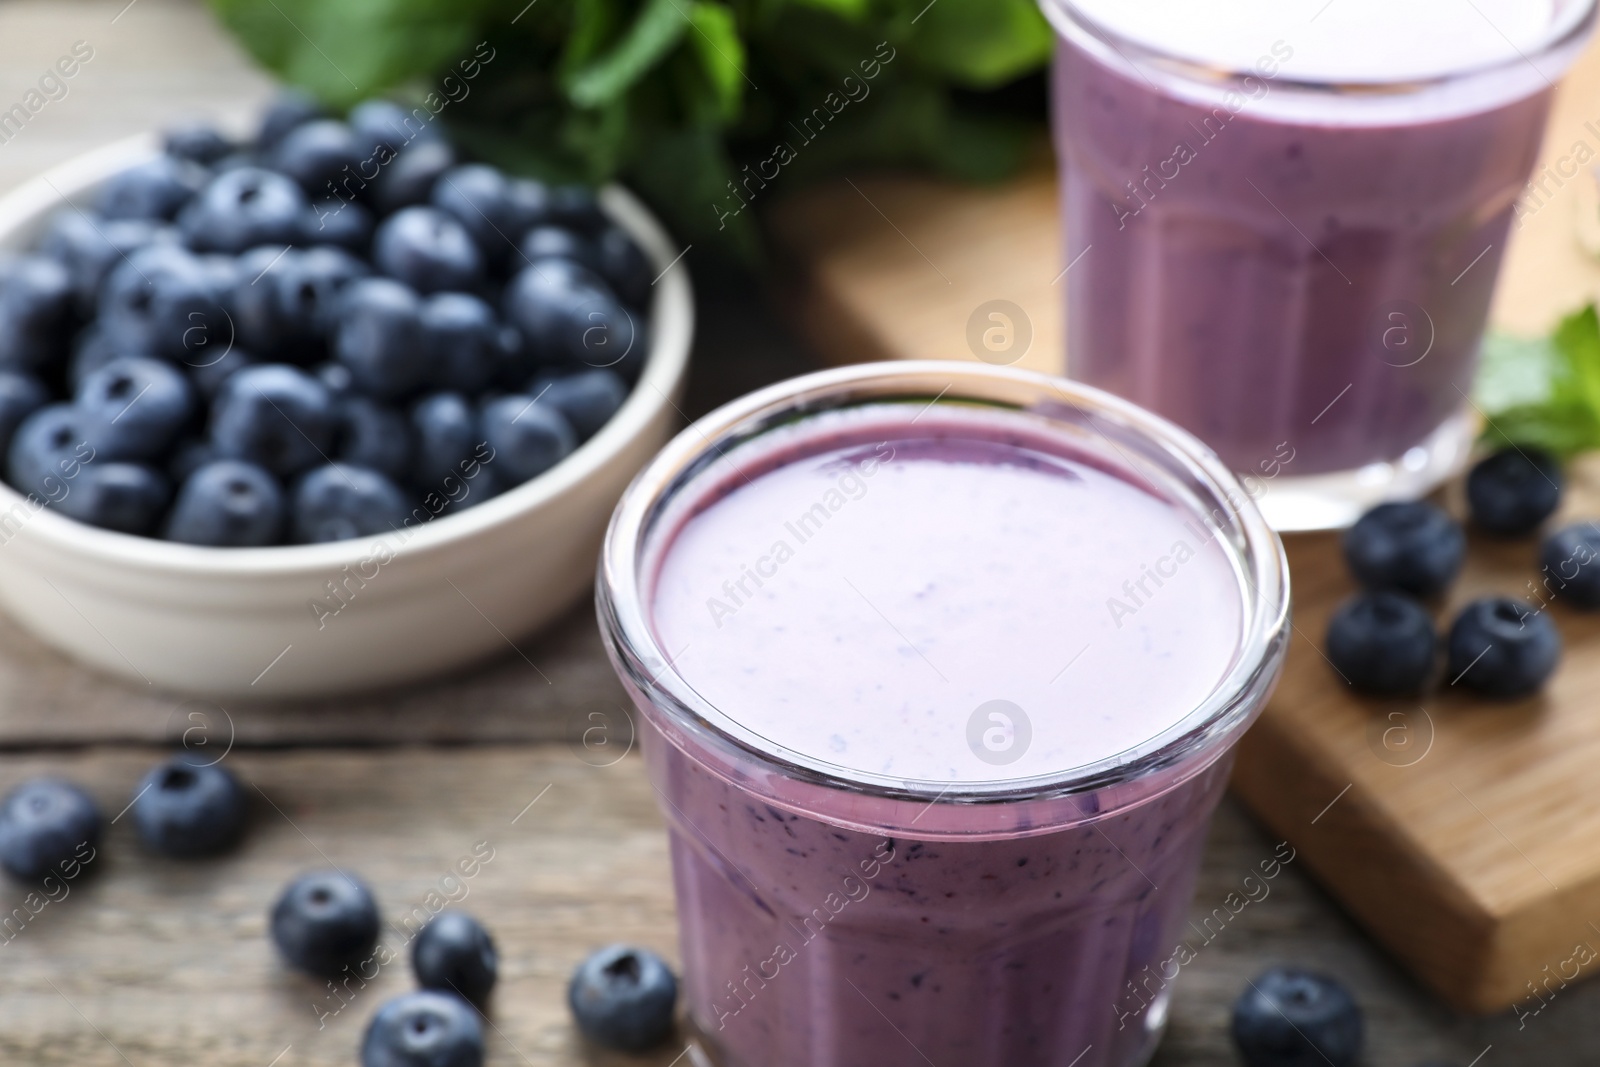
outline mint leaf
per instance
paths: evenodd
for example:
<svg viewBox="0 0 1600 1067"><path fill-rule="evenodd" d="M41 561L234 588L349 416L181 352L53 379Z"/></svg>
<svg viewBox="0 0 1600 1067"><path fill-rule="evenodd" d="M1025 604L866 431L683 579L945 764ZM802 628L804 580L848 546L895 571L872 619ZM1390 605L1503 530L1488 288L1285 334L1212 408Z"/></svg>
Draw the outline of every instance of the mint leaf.
<svg viewBox="0 0 1600 1067"><path fill-rule="evenodd" d="M1564 319L1548 339L1521 339L1493 333L1485 339L1480 369L1474 387L1474 402L1485 417L1484 439L1492 444L1531 444L1565 456L1600 446L1600 320L1592 304Z"/></svg>
<svg viewBox="0 0 1600 1067"><path fill-rule="evenodd" d="M568 96L578 107L595 107L615 101L658 64L678 45L688 27L688 18L680 0L648 0L619 43L614 48L573 73L567 83Z"/></svg>
<svg viewBox="0 0 1600 1067"><path fill-rule="evenodd" d="M694 32L690 38L706 74L716 92L723 117L731 118L737 115L745 86L745 54L732 11L723 5L702 0L694 0L689 9L690 22Z"/></svg>

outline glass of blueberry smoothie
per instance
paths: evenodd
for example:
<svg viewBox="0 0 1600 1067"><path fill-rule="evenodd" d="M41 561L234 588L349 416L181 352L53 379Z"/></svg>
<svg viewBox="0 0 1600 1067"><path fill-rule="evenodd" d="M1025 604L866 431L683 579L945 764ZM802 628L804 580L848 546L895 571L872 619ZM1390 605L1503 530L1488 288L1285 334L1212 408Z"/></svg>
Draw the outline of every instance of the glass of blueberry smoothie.
<svg viewBox="0 0 1600 1067"><path fill-rule="evenodd" d="M1468 398L1494 285L1521 194L1535 163L1554 86L1591 34L1593 0L1039 0L1060 34L1053 97L1066 243L1069 374L1163 414L1204 439L1241 475L1276 529L1345 526L1379 499L1420 496L1461 467L1476 429Z"/></svg>
<svg viewBox="0 0 1600 1067"><path fill-rule="evenodd" d="M1226 782L1233 746L1264 703L1280 671L1288 624L1288 572L1278 539L1225 464L1180 428L1095 388L1014 370L940 361L841 367L779 384L722 407L681 433L636 480L616 510L601 561L597 605L612 660L637 706L648 773L669 826L690 1026L724 1067L911 1067L931 1062L977 1067L1117 1067L1144 1062L1161 1034L1208 821Z"/></svg>

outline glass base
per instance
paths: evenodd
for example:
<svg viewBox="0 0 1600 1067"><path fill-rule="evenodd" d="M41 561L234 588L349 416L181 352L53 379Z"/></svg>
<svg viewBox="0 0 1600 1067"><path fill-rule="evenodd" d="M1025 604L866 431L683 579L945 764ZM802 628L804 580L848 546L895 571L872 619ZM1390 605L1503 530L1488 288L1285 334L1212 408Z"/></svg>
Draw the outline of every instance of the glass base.
<svg viewBox="0 0 1600 1067"><path fill-rule="evenodd" d="M1466 467L1478 426L1471 410L1465 407L1395 461L1374 463L1355 469L1310 476L1262 480L1247 475L1244 479L1247 489L1256 489L1254 500L1270 525L1279 533L1342 529L1351 525L1369 508L1385 501L1416 499L1426 495Z"/></svg>

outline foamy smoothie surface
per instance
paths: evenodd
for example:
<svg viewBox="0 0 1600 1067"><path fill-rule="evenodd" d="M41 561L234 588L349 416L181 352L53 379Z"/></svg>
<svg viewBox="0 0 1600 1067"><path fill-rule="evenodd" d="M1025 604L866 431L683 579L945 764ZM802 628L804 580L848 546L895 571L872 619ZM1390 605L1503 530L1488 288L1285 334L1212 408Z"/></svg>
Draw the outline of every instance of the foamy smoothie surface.
<svg viewBox="0 0 1600 1067"><path fill-rule="evenodd" d="M863 773L924 782L977 783L1063 773L1118 756L1159 736L1199 707L1229 672L1241 640L1244 589L1231 560L1206 523L1128 476L1113 456L1089 455L1001 414L906 405L878 405L820 416L766 434L759 448L741 450L670 536L657 564L651 615L658 639L689 686L774 754L801 753L847 776Z"/></svg>
<svg viewBox="0 0 1600 1067"><path fill-rule="evenodd" d="M1248 71L1279 42L1293 51L1283 65L1283 73L1297 80L1367 83L1419 80L1474 70L1532 56L1577 27L1594 4L1591 0L1207 0L1072 0L1072 6L1093 22L1119 36L1164 53L1234 71Z"/></svg>

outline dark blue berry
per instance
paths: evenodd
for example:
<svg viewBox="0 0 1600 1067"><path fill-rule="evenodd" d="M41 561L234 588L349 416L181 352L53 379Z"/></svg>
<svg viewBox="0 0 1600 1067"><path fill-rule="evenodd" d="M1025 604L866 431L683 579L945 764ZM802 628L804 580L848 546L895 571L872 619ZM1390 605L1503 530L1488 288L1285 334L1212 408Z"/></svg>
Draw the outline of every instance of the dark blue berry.
<svg viewBox="0 0 1600 1067"><path fill-rule="evenodd" d="M368 155L350 126L336 120L321 119L300 124L286 134L272 149L269 163L273 169L295 180L310 197L354 199L364 184L357 170Z"/></svg>
<svg viewBox="0 0 1600 1067"><path fill-rule="evenodd" d="M572 273L555 270L564 260L548 260L525 267L508 285L503 299L506 317L519 329L531 350L545 360L567 367L611 368L628 379L644 355L636 320L598 280L594 285L577 283Z"/></svg>
<svg viewBox="0 0 1600 1067"><path fill-rule="evenodd" d="M167 523L165 538L189 544L223 547L259 547L280 542L284 526L286 508L283 491L275 479L262 467L236 460L203 460L183 481Z"/></svg>
<svg viewBox="0 0 1600 1067"><path fill-rule="evenodd" d="M76 478L65 480L65 495L51 503L61 513L85 523L118 532L139 535L153 535L171 495L171 487L164 474L152 467L130 462L96 460L85 464Z"/></svg>
<svg viewBox="0 0 1600 1067"><path fill-rule="evenodd" d="M415 403L411 410L411 423L415 436L415 452L413 466L413 482L419 489L444 493L446 478L463 476L463 466L473 455L482 438L477 417L469 401L460 393L444 392L426 396Z"/></svg>
<svg viewBox="0 0 1600 1067"><path fill-rule="evenodd" d="M421 327L421 303L415 292L399 282L384 278L366 278L351 284L342 303L333 345L335 358L349 368L357 389L381 399L395 400L414 392L427 379L428 363Z"/></svg>
<svg viewBox="0 0 1600 1067"><path fill-rule="evenodd" d="M334 456L340 462L374 470L397 482L403 481L410 474L413 449L409 422L401 412L367 397L353 396L339 402L339 421Z"/></svg>
<svg viewBox="0 0 1600 1067"><path fill-rule="evenodd" d="M181 441L174 447L166 465L166 474L172 484L180 486L196 471L215 460L211 445L205 439L192 438Z"/></svg>
<svg viewBox="0 0 1600 1067"><path fill-rule="evenodd" d="M290 245L300 239L309 203L303 191L290 177L257 167L242 167L217 175L181 213L178 222L190 246L201 251L241 253L258 245Z"/></svg>
<svg viewBox="0 0 1600 1067"><path fill-rule="evenodd" d="M1505 597L1485 597L1466 604L1452 625L1448 639L1448 674L1450 681L1496 699L1513 699L1535 693L1556 669L1562 650L1561 638L1550 617L1524 601Z"/></svg>
<svg viewBox="0 0 1600 1067"><path fill-rule="evenodd" d="M10 793L0 805L0 865L15 878L34 882L53 871L64 871L70 865L91 862L102 832L101 816L92 798L78 786L58 778L46 777L28 781Z"/></svg>
<svg viewBox="0 0 1600 1067"><path fill-rule="evenodd" d="M1478 462L1469 472L1466 482L1466 492L1473 524L1492 534L1511 537L1530 534L1556 510L1561 498L1563 477L1559 462L1550 454L1531 445L1503 449Z"/></svg>
<svg viewBox="0 0 1600 1067"><path fill-rule="evenodd" d="M614 290L629 307L640 311L646 307L653 282L652 268L643 251L625 231L614 225L608 225L595 241L598 254L598 270Z"/></svg>
<svg viewBox="0 0 1600 1067"><path fill-rule="evenodd" d="M169 127L163 134L163 149L167 155L208 166L214 164L235 151L235 145L212 124L204 122L192 122Z"/></svg>
<svg viewBox="0 0 1600 1067"><path fill-rule="evenodd" d="M164 154L113 175L101 188L97 201L98 213L108 219L152 219L169 220L203 188L209 177L206 169L190 161Z"/></svg>
<svg viewBox="0 0 1600 1067"><path fill-rule="evenodd" d="M372 259L378 270L422 293L442 291L471 291L480 287L484 279L483 256L466 229L452 216L434 208L418 206L403 209L386 219L377 229L372 242Z"/></svg>
<svg viewBox="0 0 1600 1067"><path fill-rule="evenodd" d="M197 392L208 402L215 398L228 378L238 371L259 362L253 354L239 347L232 347L224 351L206 354L207 362L202 362L199 355L185 361L184 366Z"/></svg>
<svg viewBox="0 0 1600 1067"><path fill-rule="evenodd" d="M219 347L226 347L234 332L224 308L215 273L202 259L177 246L154 243L136 251L112 269L102 289L99 304L99 328L120 335L123 344L150 354L204 361Z"/></svg>
<svg viewBox="0 0 1600 1067"><path fill-rule="evenodd" d="M98 419L70 404L51 404L37 410L23 420L12 437L7 452L7 477L11 485L20 492L53 502L61 500L80 476L85 465L95 462L98 452L97 445L102 429Z"/></svg>
<svg viewBox="0 0 1600 1067"><path fill-rule="evenodd" d="M398 156L382 166L372 188L374 206L382 213L391 213L406 207L426 204L439 178L457 164L455 152L447 143L439 140L420 140L402 151Z"/></svg>
<svg viewBox="0 0 1600 1067"><path fill-rule="evenodd" d="M1348 991L1332 977L1280 966L1258 975L1233 1006L1232 1035L1246 1067L1350 1067L1360 1055L1364 1033L1363 1013Z"/></svg>
<svg viewBox="0 0 1600 1067"><path fill-rule="evenodd" d="M283 478L324 462L332 444L336 414L331 396L321 382L295 367L279 364L264 364L244 368L227 379L212 408L210 438L219 457L253 462Z"/></svg>
<svg viewBox="0 0 1600 1067"><path fill-rule="evenodd" d="M1593 521L1577 523L1563 528L1546 537L1541 547L1541 563L1544 585L1562 602L1584 610L1600 609L1600 530Z"/></svg>
<svg viewBox="0 0 1600 1067"><path fill-rule="evenodd" d="M438 293L424 301L421 310L421 322L429 366L428 382L436 387L477 394L487 387L499 374L506 359L500 340L501 328L488 304L473 295L458 293Z"/></svg>
<svg viewBox="0 0 1600 1067"><path fill-rule="evenodd" d="M483 1028L474 1010L458 996L428 991L401 995L383 1004L365 1031L361 1051L361 1067L481 1067L484 1060Z"/></svg>
<svg viewBox="0 0 1600 1067"><path fill-rule="evenodd" d="M300 250L284 246L266 245L248 250L236 259L235 284L225 298L236 341L264 359L288 359L284 354L294 330L278 300L277 279L288 273L291 267L304 253Z"/></svg>
<svg viewBox="0 0 1600 1067"><path fill-rule="evenodd" d="M1392 590L1362 593L1341 605L1330 618L1325 641L1327 657L1337 671L1358 691L1381 695L1411 694L1421 692L1433 675L1439 643L1430 614L1417 602Z"/></svg>
<svg viewBox="0 0 1600 1067"><path fill-rule="evenodd" d="M484 405L482 415L482 435L493 450L492 468L509 484L518 484L546 471L574 450L577 442L572 428L554 407L536 403L531 396L511 395L498 398Z"/></svg>
<svg viewBox="0 0 1600 1067"><path fill-rule="evenodd" d="M301 125L323 117L325 112L320 103L308 94L298 89L287 89L280 92L264 113L255 141L259 152L268 153L290 132Z"/></svg>
<svg viewBox="0 0 1600 1067"><path fill-rule="evenodd" d="M291 539L298 543L318 543L338 541L386 532L399 528L408 514L406 499L392 481L375 471L343 464L328 464L306 474L295 487L291 509Z"/></svg>
<svg viewBox="0 0 1600 1067"><path fill-rule="evenodd" d="M540 376L535 378L529 392L542 404L549 404L561 413L572 427L580 443L589 439L620 409L628 394L627 384L611 370L593 369L570 374Z"/></svg>
<svg viewBox="0 0 1600 1067"><path fill-rule="evenodd" d="M379 935L380 920L376 899L364 883L342 872L330 870L307 873L292 881L274 905L270 918L271 936L281 954L292 967L316 975L334 979L347 967L356 968L371 956Z"/></svg>
<svg viewBox="0 0 1600 1067"><path fill-rule="evenodd" d="M354 379L348 367L341 363L329 361L317 365L311 369L312 374L327 388L331 396L338 400L354 393Z"/></svg>
<svg viewBox="0 0 1600 1067"><path fill-rule="evenodd" d="M112 268L136 250L159 240L176 241L176 232L157 219L106 219L73 209L64 209L53 216L40 245L40 253L60 262L68 271L77 313L86 317L94 313L101 284Z"/></svg>
<svg viewBox="0 0 1600 1067"><path fill-rule="evenodd" d="M301 364L319 362L326 354L326 337L336 329L346 293L354 283L371 273L366 264L345 250L333 247L312 247L289 258L285 266L269 275L280 331L280 351L287 360Z"/></svg>
<svg viewBox="0 0 1600 1067"><path fill-rule="evenodd" d="M242 837L247 814L246 795L233 775L218 765L199 765L180 756L154 768L140 782L131 805L134 820L144 844L160 854L183 858L213 855L226 850Z"/></svg>
<svg viewBox="0 0 1600 1067"><path fill-rule="evenodd" d="M607 225L608 220L600 206L594 192L590 187L578 185L566 185L549 189L547 210L549 221L585 234L596 235Z"/></svg>
<svg viewBox="0 0 1600 1067"><path fill-rule="evenodd" d="M475 919L462 911L446 910L440 913L419 932L412 946L412 964L419 985L423 988L455 993L480 1006L484 1004L496 980L498 967L498 955L492 938Z"/></svg>
<svg viewBox="0 0 1600 1067"><path fill-rule="evenodd" d="M359 203L332 199L312 201L302 229L302 239L306 244L334 246L355 254L365 254L372 240L376 223L371 213Z"/></svg>
<svg viewBox="0 0 1600 1067"><path fill-rule="evenodd" d="M0 370L0 454L4 453L18 428L27 417L43 407L49 402L50 396L44 385L33 377L10 370Z"/></svg>
<svg viewBox="0 0 1600 1067"><path fill-rule="evenodd" d="M528 264L547 259L566 259L579 263L598 274L600 270L600 258L598 246L589 237L561 227L547 225L534 227L526 232L519 246L520 258L523 263Z"/></svg>
<svg viewBox="0 0 1600 1067"><path fill-rule="evenodd" d="M490 262L500 262L514 254L516 240L534 221L527 216L527 207L519 200L514 182L497 169L483 164L466 164L452 169L440 175L431 192L432 204L458 221Z"/></svg>
<svg viewBox="0 0 1600 1067"><path fill-rule="evenodd" d="M77 392L75 404L100 420L104 427L101 437L105 458L121 460L153 460L165 454L194 417L198 406L192 385L182 372L167 362L144 358L123 358L112 361L88 377Z"/></svg>
<svg viewBox="0 0 1600 1067"><path fill-rule="evenodd" d="M65 266L53 259L42 256L11 256L0 260L0 368L25 371L41 370L59 358L65 349L74 299L72 279Z"/></svg>
<svg viewBox="0 0 1600 1067"><path fill-rule="evenodd" d="M73 352L68 362L67 385L70 393L76 393L90 376L109 363L122 358L167 358L151 351L146 338L94 323L82 330L73 342Z"/></svg>
<svg viewBox="0 0 1600 1067"><path fill-rule="evenodd" d="M632 1052L643 1052L662 1042L672 1032L674 1008L678 990L676 978L661 957L648 950L625 945L614 945L595 952L578 966L569 984L568 1001L579 1029L591 1040L604 1047Z"/></svg>
<svg viewBox="0 0 1600 1067"><path fill-rule="evenodd" d="M386 167L394 156L410 145L442 141L430 114L424 109L407 109L392 101L384 99L370 99L354 106L346 119L364 148L366 158Z"/></svg>

